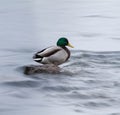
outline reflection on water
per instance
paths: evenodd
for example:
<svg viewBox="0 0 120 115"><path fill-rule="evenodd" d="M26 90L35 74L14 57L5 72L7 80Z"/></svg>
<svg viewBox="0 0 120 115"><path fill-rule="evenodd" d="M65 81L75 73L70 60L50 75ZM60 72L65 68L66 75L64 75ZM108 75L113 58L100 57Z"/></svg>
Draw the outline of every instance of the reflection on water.
<svg viewBox="0 0 120 115"><path fill-rule="evenodd" d="M120 15L119 12L119 1L110 0L109 2L106 0L103 1L99 0L98 1L92 0L66 0L62 1L58 0L48 1L49 0L41 1L37 0L33 1L25 0L15 0L7 1L0 1L0 26L0 36L1 40L0 45L0 69L0 115L14 115L12 114L21 115L27 115L25 114L34 115L49 115L47 114L56 115L76 115L80 114L85 115L120 115L119 105L120 107L120 95L119 91L120 83L120 69L119 71L120 64L119 29L120 29L119 22ZM60 66L62 70L60 74L41 74L29 75L27 76L23 74L23 65L36 64L32 59L33 54L37 51L49 45L56 44L57 39L62 36L68 37L70 41L75 47L71 52L71 56L70 60L66 63Z"/></svg>
<svg viewBox="0 0 120 115"><path fill-rule="evenodd" d="M23 72L23 68L17 67L19 68L17 72L16 77L21 77L21 79L13 79L9 80L11 77L8 79L1 81L0 85L1 85L0 93L2 106L1 107L1 113L6 114L21 114L32 113L37 110L36 115L41 113L44 115L48 114L49 112L52 114L56 113L59 110L60 114L65 112L71 114L77 114L79 113L87 115L99 112L102 115L106 114L110 115L114 111L120 113L118 108L120 103L119 98L120 93L119 92L120 80L119 76L120 72L119 68L120 52L101 52L79 51L72 51L72 56L70 61L66 64L62 66L62 70L60 74L38 74L27 76L20 73ZM110 109L111 107L111 111L105 111ZM12 69L15 67L13 65ZM12 70L15 71L17 70Z"/></svg>

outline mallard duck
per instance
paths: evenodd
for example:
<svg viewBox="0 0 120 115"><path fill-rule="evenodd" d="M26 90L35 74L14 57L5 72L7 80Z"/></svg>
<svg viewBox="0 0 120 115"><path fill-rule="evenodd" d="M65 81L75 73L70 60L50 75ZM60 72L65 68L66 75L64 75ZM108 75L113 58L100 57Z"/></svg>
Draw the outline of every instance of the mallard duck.
<svg viewBox="0 0 120 115"><path fill-rule="evenodd" d="M70 55L70 51L69 50L66 46L68 46L72 48L74 47L69 43L69 42L67 38L63 37L59 39L58 38L57 44L56 46L52 46L44 49L36 53L33 57L34 61L35 61L42 64L50 64L59 65L65 62L69 59Z"/></svg>

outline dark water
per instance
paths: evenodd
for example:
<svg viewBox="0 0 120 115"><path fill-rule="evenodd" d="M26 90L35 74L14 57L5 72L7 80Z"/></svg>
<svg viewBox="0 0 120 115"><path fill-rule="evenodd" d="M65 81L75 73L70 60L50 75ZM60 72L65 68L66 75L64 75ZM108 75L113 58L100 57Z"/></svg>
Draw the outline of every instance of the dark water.
<svg viewBox="0 0 120 115"><path fill-rule="evenodd" d="M81 115L120 115L120 48L119 44L120 40L120 22L119 24L120 16L119 9L120 1L118 0L62 0L64 1L56 0L50 1L46 0L42 1L36 0L35 1L29 0L6 0L4 1L0 1L0 48L0 115L27 115L25 114L34 115ZM60 66L62 70L60 74L46 74L24 75L23 71L23 65L36 64L32 59L33 54L37 51L49 45L54 45L59 37L62 36L68 37L70 41L75 47L71 52L71 56L70 60L66 63Z"/></svg>

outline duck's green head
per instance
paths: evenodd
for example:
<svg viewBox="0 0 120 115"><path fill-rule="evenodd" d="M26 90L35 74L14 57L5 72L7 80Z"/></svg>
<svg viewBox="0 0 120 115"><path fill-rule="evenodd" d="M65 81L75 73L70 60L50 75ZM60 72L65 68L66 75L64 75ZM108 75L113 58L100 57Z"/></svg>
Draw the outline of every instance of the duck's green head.
<svg viewBox="0 0 120 115"><path fill-rule="evenodd" d="M57 42L57 46L62 46L60 47L64 46L68 46L72 48L74 47L69 43L69 42L67 38L64 37L60 38Z"/></svg>

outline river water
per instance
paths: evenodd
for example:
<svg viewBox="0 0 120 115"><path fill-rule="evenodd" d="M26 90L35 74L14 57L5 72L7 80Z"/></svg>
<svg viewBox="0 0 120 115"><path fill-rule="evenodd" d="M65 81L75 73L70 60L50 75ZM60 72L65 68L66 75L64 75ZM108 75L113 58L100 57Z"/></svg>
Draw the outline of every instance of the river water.
<svg viewBox="0 0 120 115"><path fill-rule="evenodd" d="M0 53L0 115L27 115L25 114L34 115L84 115L120 115L120 53L120 9L120 1L118 0L46 0L5 0L0 2ZM32 60L33 54L45 47L50 46L55 44L59 37L63 37L61 36L67 37L71 43L75 48L71 49L71 57L68 62L59 66L63 69L60 74L46 74L24 75L23 71L23 66L31 64L38 64Z"/></svg>

